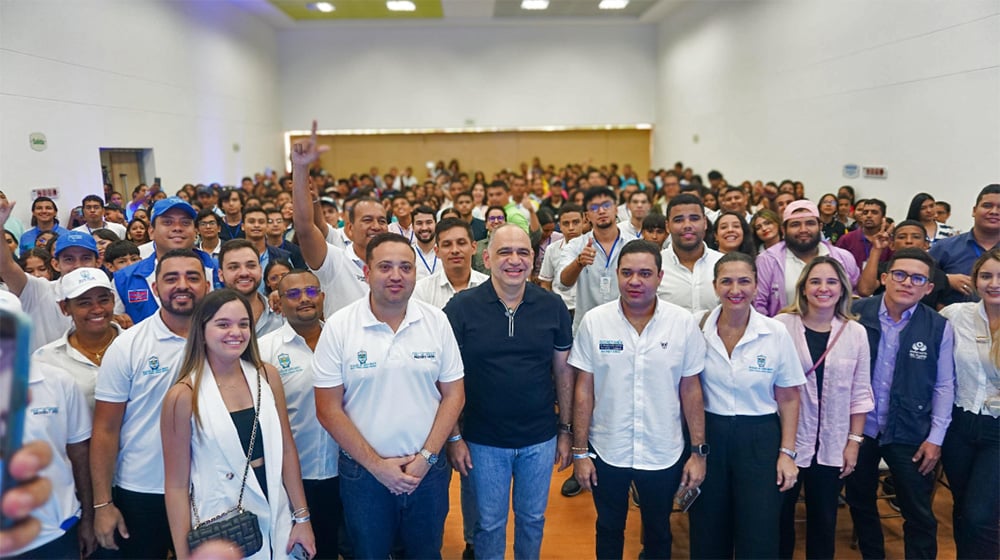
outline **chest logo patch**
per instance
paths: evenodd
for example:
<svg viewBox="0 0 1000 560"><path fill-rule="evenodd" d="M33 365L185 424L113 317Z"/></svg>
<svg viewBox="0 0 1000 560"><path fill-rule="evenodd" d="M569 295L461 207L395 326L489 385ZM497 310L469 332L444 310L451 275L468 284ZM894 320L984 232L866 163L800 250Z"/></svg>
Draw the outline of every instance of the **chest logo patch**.
<svg viewBox="0 0 1000 560"><path fill-rule="evenodd" d="M599 352L603 354L618 354L623 352L624 348L623 342L620 340L599 340Z"/></svg>
<svg viewBox="0 0 1000 560"><path fill-rule="evenodd" d="M774 372L774 368L767 366L767 355L757 355L754 363L749 366L749 371L756 373L765 373L770 374Z"/></svg>
<svg viewBox="0 0 1000 560"><path fill-rule="evenodd" d="M928 356L927 353L927 347L925 343L921 341L913 343L909 352L909 356L911 359L922 360L926 360Z"/></svg>
<svg viewBox="0 0 1000 560"><path fill-rule="evenodd" d="M359 363L350 365L350 369L354 370L357 369L366 369L373 368L377 367L377 363L373 362L369 363L367 351L361 349L356 354L358 362Z"/></svg>

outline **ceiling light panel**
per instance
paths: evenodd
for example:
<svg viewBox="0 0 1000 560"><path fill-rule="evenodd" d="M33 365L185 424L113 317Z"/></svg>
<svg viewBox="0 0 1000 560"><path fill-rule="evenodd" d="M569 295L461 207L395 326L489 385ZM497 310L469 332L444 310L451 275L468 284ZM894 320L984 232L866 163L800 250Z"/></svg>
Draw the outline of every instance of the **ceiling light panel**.
<svg viewBox="0 0 1000 560"><path fill-rule="evenodd" d="M386 2L386 6L390 11L399 12L411 12L416 10L416 5L411 0L389 0Z"/></svg>
<svg viewBox="0 0 1000 560"><path fill-rule="evenodd" d="M626 8L629 4L629 0L601 0L598 6L600 10L621 10Z"/></svg>
<svg viewBox="0 0 1000 560"><path fill-rule="evenodd" d="M544 10L548 9L549 5L549 0L522 0L521 5L521 9L526 10Z"/></svg>

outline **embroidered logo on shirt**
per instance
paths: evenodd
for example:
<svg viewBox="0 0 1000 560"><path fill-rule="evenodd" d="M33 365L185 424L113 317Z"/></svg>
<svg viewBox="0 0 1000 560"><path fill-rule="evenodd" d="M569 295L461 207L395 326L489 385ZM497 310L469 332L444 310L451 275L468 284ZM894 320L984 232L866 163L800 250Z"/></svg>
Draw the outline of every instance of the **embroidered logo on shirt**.
<svg viewBox="0 0 1000 560"><path fill-rule="evenodd" d="M128 299L129 303L140 303L148 301L149 297L149 290L129 290L127 294Z"/></svg>
<svg viewBox="0 0 1000 560"><path fill-rule="evenodd" d="M366 351L362 349L357 352L358 364L354 364L350 365L350 369L366 369L378 367L376 362L368 363L368 355Z"/></svg>
<svg viewBox="0 0 1000 560"><path fill-rule="evenodd" d="M755 364L749 365L749 371L756 373L766 373L770 374L774 373L774 368L767 367L767 357L764 355L757 355Z"/></svg>
<svg viewBox="0 0 1000 560"><path fill-rule="evenodd" d="M661 341L660 343L661 349L667 349L667 348L669 345L670 344L666 341Z"/></svg>
<svg viewBox="0 0 1000 560"><path fill-rule="evenodd" d="M278 355L278 360L279 364L282 369L287 369L291 365L291 361L289 356L286 352Z"/></svg>
<svg viewBox="0 0 1000 560"><path fill-rule="evenodd" d="M161 364L157 356L151 356L148 360L149 369L141 371L141 375L156 375L168 372L169 368L165 367L161 367Z"/></svg>
<svg viewBox="0 0 1000 560"><path fill-rule="evenodd" d="M286 353L282 353L277 356L278 364L280 368L279 372L279 376L285 377L286 376L303 371L303 368L298 366L293 366L290 356Z"/></svg>
<svg viewBox="0 0 1000 560"><path fill-rule="evenodd" d="M624 348L622 340L599 340L599 351L603 354L617 354L623 352Z"/></svg>
<svg viewBox="0 0 1000 560"><path fill-rule="evenodd" d="M432 360L436 358L436 352L412 352L411 354L414 359L428 359Z"/></svg>
<svg viewBox="0 0 1000 560"><path fill-rule="evenodd" d="M911 359L922 360L927 360L927 347L925 343L918 341L913 344L909 352L909 356Z"/></svg>
<svg viewBox="0 0 1000 560"><path fill-rule="evenodd" d="M54 406L52 407L39 407L30 409L31 414L36 416L39 415L47 415L58 414L59 408Z"/></svg>

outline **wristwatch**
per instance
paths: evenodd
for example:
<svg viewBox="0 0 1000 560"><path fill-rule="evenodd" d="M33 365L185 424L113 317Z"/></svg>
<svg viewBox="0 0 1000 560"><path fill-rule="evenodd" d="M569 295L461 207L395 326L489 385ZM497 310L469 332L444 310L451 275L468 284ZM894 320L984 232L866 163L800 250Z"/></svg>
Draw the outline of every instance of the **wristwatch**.
<svg viewBox="0 0 1000 560"><path fill-rule="evenodd" d="M708 443L703 443L698 445L691 445L691 453L696 454L700 456L705 457L710 454L710 447Z"/></svg>
<svg viewBox="0 0 1000 560"><path fill-rule="evenodd" d="M787 448L783 447L779 447L779 452L788 456L794 461L797 457L797 451Z"/></svg>
<svg viewBox="0 0 1000 560"><path fill-rule="evenodd" d="M421 449L419 453L427 462L428 464L432 466L436 464L439 458L439 456L430 452L429 450L425 449Z"/></svg>

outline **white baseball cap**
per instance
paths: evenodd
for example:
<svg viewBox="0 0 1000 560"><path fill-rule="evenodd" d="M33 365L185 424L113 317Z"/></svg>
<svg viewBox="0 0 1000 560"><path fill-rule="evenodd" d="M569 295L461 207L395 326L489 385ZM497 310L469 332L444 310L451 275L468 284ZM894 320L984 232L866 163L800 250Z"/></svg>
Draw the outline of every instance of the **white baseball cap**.
<svg viewBox="0 0 1000 560"><path fill-rule="evenodd" d="M62 276L60 280L60 288L63 300L76 298L94 288L105 288L113 291L113 287L106 273L100 269L87 267L80 267Z"/></svg>

